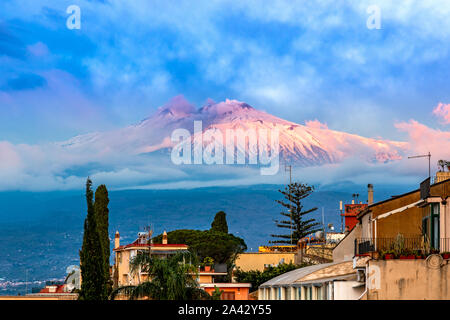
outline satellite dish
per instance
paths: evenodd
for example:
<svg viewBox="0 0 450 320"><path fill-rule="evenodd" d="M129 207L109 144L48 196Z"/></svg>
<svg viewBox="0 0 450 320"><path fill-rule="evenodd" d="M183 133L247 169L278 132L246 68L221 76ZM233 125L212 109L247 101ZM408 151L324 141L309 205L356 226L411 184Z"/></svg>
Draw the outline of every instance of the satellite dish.
<svg viewBox="0 0 450 320"><path fill-rule="evenodd" d="M69 274L75 271L75 272L79 270L80 269L79 266L75 265L71 265L66 268L66 273Z"/></svg>

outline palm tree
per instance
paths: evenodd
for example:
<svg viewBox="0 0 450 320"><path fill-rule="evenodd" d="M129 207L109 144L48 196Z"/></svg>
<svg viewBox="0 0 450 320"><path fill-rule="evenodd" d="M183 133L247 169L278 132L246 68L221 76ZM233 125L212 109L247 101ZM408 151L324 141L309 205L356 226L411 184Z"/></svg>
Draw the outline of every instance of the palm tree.
<svg viewBox="0 0 450 320"><path fill-rule="evenodd" d="M148 274L147 280L135 286L125 286L115 289L112 293L110 297L112 301L118 294L123 294L134 300L135 299L147 297L156 300L191 300L210 299L210 295L198 287L197 276L197 258L188 252L181 252L165 259L160 258L144 253L137 254L135 258L130 263L131 273L144 272Z"/></svg>

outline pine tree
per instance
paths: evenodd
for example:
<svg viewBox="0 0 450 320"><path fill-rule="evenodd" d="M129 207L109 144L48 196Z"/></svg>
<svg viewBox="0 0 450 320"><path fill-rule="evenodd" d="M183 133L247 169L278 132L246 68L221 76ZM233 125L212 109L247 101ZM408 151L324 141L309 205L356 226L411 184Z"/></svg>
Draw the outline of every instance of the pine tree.
<svg viewBox="0 0 450 320"><path fill-rule="evenodd" d="M226 217L226 213L222 211L218 211L220 212L217 212L213 221L211 225L211 231L220 232L222 232L228 234L228 227Z"/></svg>
<svg viewBox="0 0 450 320"><path fill-rule="evenodd" d="M305 219L305 215L306 215L317 210L317 207L303 211L302 200L310 195L314 191L314 187L299 183L291 183L283 190L278 190L288 202L281 200L276 200L276 202L287 208L288 212L280 212L281 215L288 218L287 220L275 220L277 227L291 230L289 234L271 235L272 237L280 239L274 241L270 241L270 243L277 244L296 244L302 238L312 233L320 230L321 229L316 227L320 225L315 219Z"/></svg>
<svg viewBox="0 0 450 320"><path fill-rule="evenodd" d="M97 225L93 200L92 182L88 177L86 184L87 216L84 223L84 231L82 248L80 251L80 265L82 281L81 290L79 297L82 300L107 300L107 291L105 275L105 264L104 253Z"/></svg>
<svg viewBox="0 0 450 320"><path fill-rule="evenodd" d="M97 228L99 233L100 239L102 245L103 251L105 271L105 277L108 283L108 293L112 289L112 285L110 279L110 273L109 269L110 261L110 252L109 227L109 211L108 206L109 202L108 193L107 189L105 185L100 185L97 189L95 193L95 199L94 206L96 221Z"/></svg>

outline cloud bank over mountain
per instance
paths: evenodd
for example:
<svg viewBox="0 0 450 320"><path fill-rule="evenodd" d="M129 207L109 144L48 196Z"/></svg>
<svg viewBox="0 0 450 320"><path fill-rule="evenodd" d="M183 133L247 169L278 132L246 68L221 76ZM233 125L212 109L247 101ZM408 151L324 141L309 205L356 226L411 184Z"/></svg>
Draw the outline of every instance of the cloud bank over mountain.
<svg viewBox="0 0 450 320"><path fill-rule="evenodd" d="M68 189L82 186L86 175L96 176L116 187L254 183L279 180L286 182L283 167L278 177L261 177L256 168L245 166L173 166L167 153L172 144L167 131L176 125L192 130L192 120L202 120L205 128L234 126L233 119L212 114L232 107L225 101L227 97L243 101L272 116L262 123L243 120L250 128L270 128L273 122L280 126L284 151L290 160L301 163L296 173L301 178L317 181L350 178L364 180L370 175L389 181L420 179L428 166L420 160L406 160L406 155L432 152L433 161L447 157L450 91L448 82L450 51L450 3L428 0L404 1L370 0L336 2L332 0L314 1L281 0L272 2L220 0L176 1L102 1L78 0L82 17L81 30L70 30L66 28L67 5L51 0L0 1L0 189ZM381 11L381 30L369 30L366 25L370 5L378 5ZM147 127L129 126L150 114L159 114L159 120L146 119ZM181 92L192 102L177 98L156 112L156 107ZM210 101L199 111L205 97L213 97L222 104ZM227 121L212 124L207 116ZM177 117L189 119L188 123L176 122Z"/></svg>
<svg viewBox="0 0 450 320"><path fill-rule="evenodd" d="M166 188L269 183L283 183L286 179L283 164L287 162L295 167L293 176L314 183L331 183L343 180L365 183L369 179L375 181L409 182L422 176L425 166L416 161L406 160L406 156L431 151L433 159L450 158L450 132L430 128L414 120L396 123L396 128L408 133L408 141L392 141L379 138L367 138L330 129L318 120L306 121L306 125L297 124L260 111L245 103L233 100L216 103L211 100L199 110L181 96L177 96L160 108L151 116L134 125L108 131L80 135L65 141L32 145L24 144L13 144L7 141L0 141L0 190L43 190L80 189L88 175L100 183L106 183L113 188ZM280 170L276 176L261 176L257 166L247 165L176 165L171 162L171 151L175 144L170 138L173 131L181 128L193 132L194 121L202 121L203 133L212 128L224 132L230 129L279 130L280 156Z"/></svg>

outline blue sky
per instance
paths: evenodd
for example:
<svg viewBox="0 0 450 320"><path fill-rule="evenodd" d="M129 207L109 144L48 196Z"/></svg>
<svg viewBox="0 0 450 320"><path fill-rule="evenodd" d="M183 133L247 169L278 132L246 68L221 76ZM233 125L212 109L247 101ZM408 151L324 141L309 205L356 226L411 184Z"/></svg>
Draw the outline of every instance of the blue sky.
<svg viewBox="0 0 450 320"><path fill-rule="evenodd" d="M430 1L261 1L254 0L238 1L158 1L122 0L88 1L2 0L0 4L0 141L31 144L63 140L78 134L121 127L138 121L148 116L172 97L180 94L199 107L209 98L219 102L228 98L242 101L280 117L299 123L315 119L327 124L329 128L367 136L408 140L408 130L399 130L395 124L413 119L434 130L448 131L448 124L439 120L432 112L439 103L448 104L450 100L449 80L450 2ZM81 30L68 30L66 8L73 3L81 8ZM376 4L381 9L381 30L369 30L366 26L368 6Z"/></svg>
<svg viewBox="0 0 450 320"><path fill-rule="evenodd" d="M429 125L435 124L431 112L438 102L449 102L449 19L450 5L431 1L352 1L345 2L325 1L242 1L175 1L135 1L131 4L120 1L6 1L0 3L0 78L1 102L0 137L15 142L51 141L83 132L121 126L140 120L175 95L181 94L200 107L208 97L218 101L229 98L245 101L256 107L300 123L315 118L327 123L330 128L349 131L368 136L401 137L392 122L416 118ZM377 4L381 8L382 30L369 30L366 26L367 6ZM73 3L81 8L81 30L69 30L66 26L66 8Z"/></svg>

